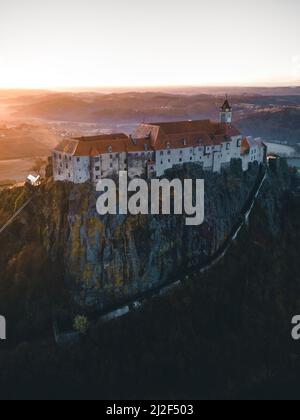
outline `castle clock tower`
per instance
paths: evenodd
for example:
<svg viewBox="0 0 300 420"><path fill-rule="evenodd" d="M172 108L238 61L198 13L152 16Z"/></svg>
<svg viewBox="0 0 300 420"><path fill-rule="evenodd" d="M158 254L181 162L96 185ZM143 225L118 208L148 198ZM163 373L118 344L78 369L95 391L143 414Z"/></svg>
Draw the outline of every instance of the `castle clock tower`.
<svg viewBox="0 0 300 420"><path fill-rule="evenodd" d="M231 124L232 122L232 117L233 113L231 105L229 103L228 98L226 95L226 99L223 105L220 109L220 117L221 123Z"/></svg>

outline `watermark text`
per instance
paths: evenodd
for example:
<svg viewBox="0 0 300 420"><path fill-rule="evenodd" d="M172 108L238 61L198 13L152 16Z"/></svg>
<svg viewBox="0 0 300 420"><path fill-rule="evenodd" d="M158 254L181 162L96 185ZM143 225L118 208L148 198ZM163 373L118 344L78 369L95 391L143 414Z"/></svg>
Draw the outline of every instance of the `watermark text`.
<svg viewBox="0 0 300 420"><path fill-rule="evenodd" d="M0 316L0 340L6 340L6 320L4 316Z"/></svg>
<svg viewBox="0 0 300 420"><path fill-rule="evenodd" d="M154 179L148 182L139 178L134 179L128 182L128 175L126 171L120 171L119 176L118 185L113 179L103 179L99 181L96 188L101 194L97 201L97 212L101 215L111 214L112 215L120 214L125 215L129 214L134 215L142 214L143 215L169 215L171 214L180 215L186 214L186 220L185 222L187 226L200 226L204 221L205 212L204 201L204 180L196 179L198 180L187 179L183 180L175 179L171 181L167 179Z"/></svg>

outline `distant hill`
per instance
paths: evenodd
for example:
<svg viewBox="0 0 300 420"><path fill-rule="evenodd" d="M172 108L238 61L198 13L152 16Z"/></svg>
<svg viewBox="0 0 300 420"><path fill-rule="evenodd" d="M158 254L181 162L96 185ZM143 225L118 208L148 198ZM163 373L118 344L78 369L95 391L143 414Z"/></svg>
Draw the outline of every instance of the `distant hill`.
<svg viewBox="0 0 300 420"><path fill-rule="evenodd" d="M53 148L61 139L60 137L50 132L47 128L36 126L24 125L13 128L0 127L0 161L17 159L32 158L42 156L48 156Z"/></svg>
<svg viewBox="0 0 300 420"><path fill-rule="evenodd" d="M39 91L31 93L27 92L20 92L20 96L7 93L0 95L0 108L9 113L10 118L24 122L39 120L43 122L67 122L72 130L74 123L87 123L98 124L101 128L114 130L119 128L129 133L135 125L141 122L168 121L194 119L219 119L219 107L224 99L224 88L187 88L182 90L178 88L176 93L170 93L165 90L156 92L152 90L148 92L121 92L105 93L98 91L90 92L86 91L76 92L47 92ZM234 108L234 117L238 126L245 134L264 137L271 141L287 141L292 144L300 142L300 88L286 88L229 88L231 102Z"/></svg>
<svg viewBox="0 0 300 420"><path fill-rule="evenodd" d="M218 108L222 100L212 96L206 95L196 95L192 96L180 95L172 95L164 93L138 93L110 94L106 95L100 94L85 93L78 94L65 93L57 94L47 95L32 102L12 107L11 111L14 118L38 118L46 120L65 121L81 122L114 123L118 122L127 123L137 123L141 121L167 120L209 118L217 117L218 113Z"/></svg>
<svg viewBox="0 0 300 420"><path fill-rule="evenodd" d="M286 141L291 144L300 143L300 108L295 108L293 109L286 109L275 112L265 112L249 116L238 121L236 124L244 134L246 134L258 137L262 137L270 141Z"/></svg>
<svg viewBox="0 0 300 420"><path fill-rule="evenodd" d="M52 132L45 127L37 126L33 126L26 124L22 124L13 128L9 128L0 125L0 183L4 180L15 180L20 181L25 179L33 165L35 158L40 157L44 158L50 155L51 151L61 139L60 136Z"/></svg>
<svg viewBox="0 0 300 420"><path fill-rule="evenodd" d="M63 121L114 124L118 123L122 124L156 121L187 119L218 118L218 110L225 96L202 94L193 95L181 94L171 94L160 92L135 92L104 94L85 92L87 93L54 93L36 96L31 99L22 97L19 105L14 104L9 108L13 118L38 118L49 121ZM300 95L269 96L240 94L230 97L238 117L247 115L257 109L275 107L300 106Z"/></svg>

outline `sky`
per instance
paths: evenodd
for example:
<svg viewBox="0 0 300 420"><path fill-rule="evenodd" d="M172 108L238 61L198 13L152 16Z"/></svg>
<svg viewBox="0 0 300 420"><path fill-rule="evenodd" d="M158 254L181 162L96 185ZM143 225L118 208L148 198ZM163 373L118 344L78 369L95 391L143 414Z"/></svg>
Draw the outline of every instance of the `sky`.
<svg viewBox="0 0 300 420"><path fill-rule="evenodd" d="M166 86L287 85L300 84L300 0L100 0L0 0L0 88L29 88Z"/></svg>

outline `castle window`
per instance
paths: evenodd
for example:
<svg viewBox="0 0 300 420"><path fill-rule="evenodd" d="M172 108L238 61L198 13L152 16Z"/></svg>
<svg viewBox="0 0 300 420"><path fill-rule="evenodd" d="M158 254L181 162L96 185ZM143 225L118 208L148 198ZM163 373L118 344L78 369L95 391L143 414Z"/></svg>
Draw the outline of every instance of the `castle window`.
<svg viewBox="0 0 300 420"><path fill-rule="evenodd" d="M164 151L161 151L160 154L162 157L164 155Z"/></svg>
<svg viewBox="0 0 300 420"><path fill-rule="evenodd" d="M111 144L108 148L108 152L111 153L112 153L113 148L112 148Z"/></svg>
<svg viewBox="0 0 300 420"><path fill-rule="evenodd" d="M230 150L230 143L227 143L226 148L228 150Z"/></svg>
<svg viewBox="0 0 300 420"><path fill-rule="evenodd" d="M95 171L98 171L96 172L100 171L100 167L98 166L96 166L95 169Z"/></svg>
<svg viewBox="0 0 300 420"><path fill-rule="evenodd" d="M180 164L182 162L182 158L180 158L179 160Z"/></svg>
<svg viewBox="0 0 300 420"><path fill-rule="evenodd" d="M168 154L169 155L171 155L171 151L169 149Z"/></svg>
<svg viewBox="0 0 300 420"><path fill-rule="evenodd" d="M77 162L80 162L80 158L77 158Z"/></svg>
<svg viewBox="0 0 300 420"><path fill-rule="evenodd" d="M99 156L98 158L97 156L95 159L95 162L99 162L100 160Z"/></svg>
<svg viewBox="0 0 300 420"><path fill-rule="evenodd" d="M113 164L111 162L110 167L111 168L113 168Z"/></svg>

